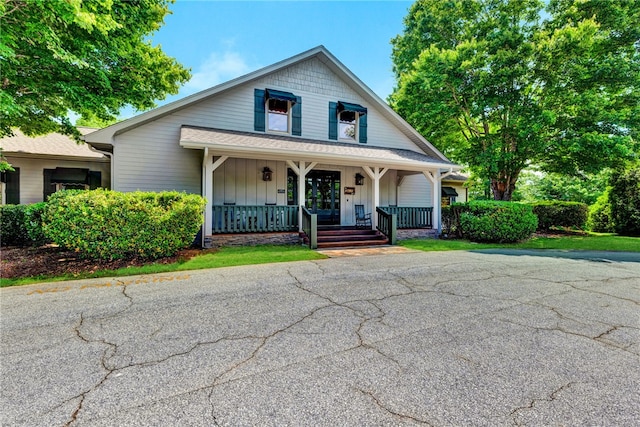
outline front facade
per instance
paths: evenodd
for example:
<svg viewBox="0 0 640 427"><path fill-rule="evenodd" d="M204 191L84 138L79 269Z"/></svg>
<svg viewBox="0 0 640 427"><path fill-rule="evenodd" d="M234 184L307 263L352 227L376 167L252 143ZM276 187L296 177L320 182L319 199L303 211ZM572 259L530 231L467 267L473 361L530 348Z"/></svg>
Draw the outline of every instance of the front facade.
<svg viewBox="0 0 640 427"><path fill-rule="evenodd" d="M28 137L16 129L13 136L0 139L3 156L15 171L3 172L0 186L1 204L30 204L45 201L50 194L62 189L92 189L100 187L109 188L111 176L109 156L92 150L87 144L79 144L68 136L56 133L35 137ZM90 133L97 129L80 127L80 133Z"/></svg>
<svg viewBox="0 0 640 427"><path fill-rule="evenodd" d="M240 232L302 231L304 211L316 215L320 225L354 226L356 205L363 205L366 212L374 213L372 227L377 227L376 208L415 208L429 213L429 227L439 228L442 178L459 169L404 121L324 48L321 46L274 65L85 136L86 142L99 149L113 153L113 173L112 188L119 191L151 191L176 190L203 195L208 200L203 235L208 239L215 239L217 235Z"/></svg>

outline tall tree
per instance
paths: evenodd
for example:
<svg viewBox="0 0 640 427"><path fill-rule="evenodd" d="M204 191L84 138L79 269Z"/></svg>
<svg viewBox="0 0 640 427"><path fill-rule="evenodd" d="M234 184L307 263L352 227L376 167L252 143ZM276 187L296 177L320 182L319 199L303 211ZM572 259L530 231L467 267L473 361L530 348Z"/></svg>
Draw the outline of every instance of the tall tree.
<svg viewBox="0 0 640 427"><path fill-rule="evenodd" d="M468 164L475 174L490 181L494 199L510 200L520 173L527 165L536 164L545 171L567 174L594 173L636 153L640 114L640 0L550 0L544 10L545 2L538 0L418 0L409 10L403 33L392 40L393 50L392 57L398 86L390 97L390 104L424 135L458 162Z"/></svg>
<svg viewBox="0 0 640 427"><path fill-rule="evenodd" d="M78 137L79 133L67 118L69 112L106 121L113 120L123 106L130 105L139 110L148 109L155 105L154 101L177 92L180 86L190 78L190 72L148 40L149 35L160 28L173 0L49 0L1 0L0 5L0 74L0 136L11 135L11 128L20 128L26 135L37 135L54 131Z"/></svg>

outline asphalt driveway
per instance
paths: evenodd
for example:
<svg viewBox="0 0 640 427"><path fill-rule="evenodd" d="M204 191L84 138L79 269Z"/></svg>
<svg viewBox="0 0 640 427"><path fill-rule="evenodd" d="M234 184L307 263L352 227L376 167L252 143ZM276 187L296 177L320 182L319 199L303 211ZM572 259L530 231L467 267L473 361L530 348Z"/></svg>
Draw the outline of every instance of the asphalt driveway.
<svg viewBox="0 0 640 427"><path fill-rule="evenodd" d="M1 289L1 425L14 426L118 426L143 425L246 426L501 425L640 425L640 262L591 259L571 259L527 253L508 254L459 252L425 253L411 252L378 256L343 257L317 261L228 268L194 272L37 285Z"/></svg>

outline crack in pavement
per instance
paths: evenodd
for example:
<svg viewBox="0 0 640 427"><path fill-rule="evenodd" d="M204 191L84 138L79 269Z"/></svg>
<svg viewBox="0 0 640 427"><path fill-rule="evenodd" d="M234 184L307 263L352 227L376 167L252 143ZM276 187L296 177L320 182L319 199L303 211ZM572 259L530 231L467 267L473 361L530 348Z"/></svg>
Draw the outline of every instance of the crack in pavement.
<svg viewBox="0 0 640 427"><path fill-rule="evenodd" d="M570 388L575 382L570 382L565 384L554 390L550 393L549 397L543 398L532 399L529 404L524 406L518 407L511 411L510 414L515 425L518 426L524 425L523 423L518 421L517 417L520 411L533 410L537 402L552 402L556 400L557 395L565 390Z"/></svg>
<svg viewBox="0 0 640 427"><path fill-rule="evenodd" d="M368 391L358 388L356 388L357 391L370 398L374 403L378 407L384 411L394 416L402 419L409 420L422 424L429 426L433 426L434 425L425 420L409 415L397 412L384 405L379 398L376 397L372 392Z"/></svg>

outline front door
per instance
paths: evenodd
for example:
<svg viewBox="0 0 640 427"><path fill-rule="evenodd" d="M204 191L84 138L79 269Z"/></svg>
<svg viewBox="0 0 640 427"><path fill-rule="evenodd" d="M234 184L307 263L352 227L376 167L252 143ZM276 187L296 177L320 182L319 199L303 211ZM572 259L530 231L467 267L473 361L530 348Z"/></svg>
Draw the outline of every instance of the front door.
<svg viewBox="0 0 640 427"><path fill-rule="evenodd" d="M305 203L306 207L309 211L318 215L318 225L340 225L340 172L334 171L311 170L306 177L306 184Z"/></svg>

